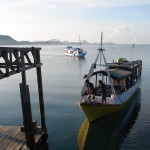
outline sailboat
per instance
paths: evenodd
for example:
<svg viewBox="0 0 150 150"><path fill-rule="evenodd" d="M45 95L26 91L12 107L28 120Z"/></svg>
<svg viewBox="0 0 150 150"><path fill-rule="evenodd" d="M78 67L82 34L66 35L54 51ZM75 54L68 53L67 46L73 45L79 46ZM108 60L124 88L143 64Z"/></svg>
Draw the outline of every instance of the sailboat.
<svg viewBox="0 0 150 150"><path fill-rule="evenodd" d="M79 37L80 47L67 46L65 49L65 54L66 56L70 56L75 57L84 58L87 53L87 52L82 49L81 47L81 43L80 36Z"/></svg>
<svg viewBox="0 0 150 150"><path fill-rule="evenodd" d="M89 82L91 78L95 77L95 83L94 96L90 97L89 98L88 83L85 82L82 89L81 94L81 98L79 102L77 103L79 106L83 111L87 118L89 122L92 122L102 117L116 113L123 109L128 103L130 103L131 98L133 95L140 87L142 72L142 60L129 61L125 58L117 58L119 59L115 62L109 63L106 62L106 58L104 54L105 49L103 49L103 45L102 41L103 39L103 35L101 32L101 46L98 50L96 58L89 71L89 73L84 76L85 80L89 80ZM101 63L103 58L104 66L99 69L97 68L101 65L97 63L99 58ZM102 87L103 86L97 84L100 79L103 83L104 87ZM105 88L105 101L103 101L104 96L103 89L104 88Z"/></svg>

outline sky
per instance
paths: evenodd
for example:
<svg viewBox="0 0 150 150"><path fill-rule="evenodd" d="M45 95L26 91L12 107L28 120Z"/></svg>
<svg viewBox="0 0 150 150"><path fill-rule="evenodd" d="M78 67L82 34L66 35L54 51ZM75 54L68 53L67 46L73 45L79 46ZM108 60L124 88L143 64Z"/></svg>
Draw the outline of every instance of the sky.
<svg viewBox="0 0 150 150"><path fill-rule="evenodd" d="M16 40L21 41L41 41L54 39L58 39L62 41L66 40L70 42L72 41L77 42L79 41L79 36L80 34L81 41L85 40L89 42L99 42L101 32L103 32L103 36L104 42L113 42L119 44L129 44L133 43L138 44L150 44L150 0L127 0L123 1L119 0L0 0L0 35L8 35Z"/></svg>

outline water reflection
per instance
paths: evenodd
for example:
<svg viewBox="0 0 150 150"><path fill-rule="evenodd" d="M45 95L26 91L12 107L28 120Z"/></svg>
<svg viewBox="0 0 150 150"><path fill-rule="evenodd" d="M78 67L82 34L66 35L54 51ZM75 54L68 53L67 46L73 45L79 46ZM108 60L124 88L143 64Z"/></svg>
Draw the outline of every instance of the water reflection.
<svg viewBox="0 0 150 150"><path fill-rule="evenodd" d="M87 150L118 150L120 146L124 140L127 136L137 119L139 111L140 111L141 101L140 93L136 93L132 98L129 104L125 109L120 112L116 114L100 119L97 121L89 125L88 121L86 119L83 123L79 131L78 137L78 141L79 149L82 150L82 149Z"/></svg>

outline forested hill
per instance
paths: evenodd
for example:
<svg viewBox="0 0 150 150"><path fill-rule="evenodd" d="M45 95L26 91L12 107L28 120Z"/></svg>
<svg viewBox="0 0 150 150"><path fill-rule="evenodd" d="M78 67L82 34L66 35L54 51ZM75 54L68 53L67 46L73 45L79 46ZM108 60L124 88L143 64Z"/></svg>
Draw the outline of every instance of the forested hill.
<svg viewBox="0 0 150 150"><path fill-rule="evenodd" d="M50 40L46 41L36 41L32 42L26 41L18 41L14 39L8 35L0 35L0 45L25 45L28 44L28 45L32 44L30 45L35 44L65 44L59 40L55 39Z"/></svg>
<svg viewBox="0 0 150 150"><path fill-rule="evenodd" d="M20 43L19 42L10 37L11 36L5 35L0 35L0 45L12 45Z"/></svg>
<svg viewBox="0 0 150 150"><path fill-rule="evenodd" d="M26 41L18 41L14 39L8 35L0 35L0 45L26 45L41 44L63 44L67 45L74 44L79 44L79 42L74 42L62 41L55 39L53 39L45 41L36 41L32 42ZM83 39L82 44L100 44L98 43L93 43L87 42L85 39L84 41ZM111 42L107 42L109 43L104 43L107 44L115 44Z"/></svg>

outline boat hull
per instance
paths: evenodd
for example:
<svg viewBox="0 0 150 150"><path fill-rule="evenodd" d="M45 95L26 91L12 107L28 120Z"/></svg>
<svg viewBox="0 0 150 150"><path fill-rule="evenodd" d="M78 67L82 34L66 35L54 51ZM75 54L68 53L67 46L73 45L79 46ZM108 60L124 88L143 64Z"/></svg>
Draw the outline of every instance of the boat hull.
<svg viewBox="0 0 150 150"><path fill-rule="evenodd" d="M138 94L136 91L136 94L126 106L117 113L113 114L102 119L100 119L95 122L91 124L89 122L87 119L83 122L79 130L78 137L78 144L79 150L88 149L90 150L97 149L97 147L103 148L108 150L113 149L119 149L120 145L122 142L123 139L126 138L126 137L129 132L126 131L128 131L132 128L137 118L138 114L140 110L141 102L140 95L139 91ZM122 140L118 140L118 139L122 139ZM128 128L127 126L128 124Z"/></svg>
<svg viewBox="0 0 150 150"><path fill-rule="evenodd" d="M76 57L80 57L81 58L85 57L86 53L78 54L71 54L65 53L66 56Z"/></svg>
<svg viewBox="0 0 150 150"><path fill-rule="evenodd" d="M109 115L116 112L120 110L125 106L127 102L124 103L120 105L114 105L116 104L112 105L96 104L90 105L92 104L87 105L89 104L79 104L82 109L84 112L89 122L92 122L99 118Z"/></svg>

